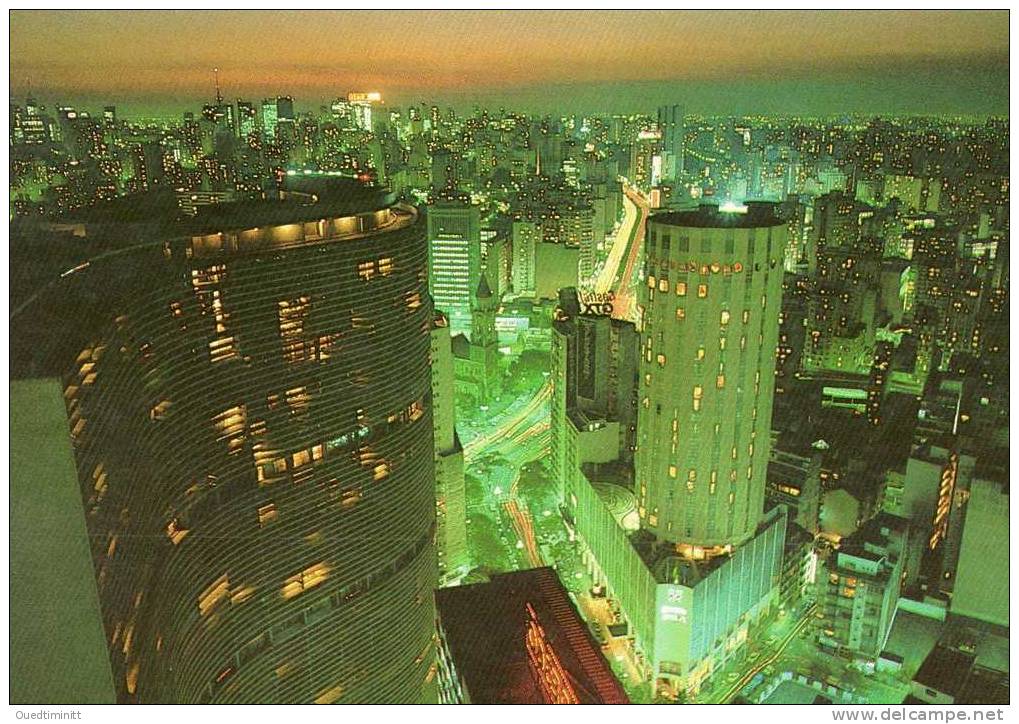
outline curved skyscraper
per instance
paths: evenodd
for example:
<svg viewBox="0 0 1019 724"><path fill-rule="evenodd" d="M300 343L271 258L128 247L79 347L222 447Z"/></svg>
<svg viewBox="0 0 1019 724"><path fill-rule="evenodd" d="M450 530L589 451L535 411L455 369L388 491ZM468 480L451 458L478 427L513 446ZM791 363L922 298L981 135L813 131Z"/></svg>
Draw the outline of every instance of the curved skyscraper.
<svg viewBox="0 0 1019 724"><path fill-rule="evenodd" d="M683 558L708 558L729 552L752 537L761 520L770 441L770 428L786 227L774 214L772 204L752 204L732 210L712 206L655 215L649 220L646 253L648 274L642 293L641 349L636 484L642 526L675 546Z"/></svg>
<svg viewBox="0 0 1019 724"><path fill-rule="evenodd" d="M65 226L84 238L66 249L67 269L40 288L28 311L51 337L53 320L74 319L62 342L70 354L60 365L114 679L120 701L191 703L415 702L427 698L432 678L436 566L434 546L435 505L429 355L432 306L427 290L425 229L414 208L399 205L386 193L334 180L265 200L214 205L190 220L166 219L173 196L125 200ZM30 366L32 335L25 331L11 362Z"/></svg>

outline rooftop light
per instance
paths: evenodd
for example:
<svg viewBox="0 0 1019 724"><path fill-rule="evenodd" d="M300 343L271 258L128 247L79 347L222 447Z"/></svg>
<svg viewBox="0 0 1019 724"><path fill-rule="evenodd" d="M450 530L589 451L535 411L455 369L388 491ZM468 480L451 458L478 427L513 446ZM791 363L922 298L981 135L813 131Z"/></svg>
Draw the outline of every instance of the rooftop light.
<svg viewBox="0 0 1019 724"><path fill-rule="evenodd" d="M732 201L727 201L718 208L721 213L735 213L746 214L748 209L746 205L738 204Z"/></svg>

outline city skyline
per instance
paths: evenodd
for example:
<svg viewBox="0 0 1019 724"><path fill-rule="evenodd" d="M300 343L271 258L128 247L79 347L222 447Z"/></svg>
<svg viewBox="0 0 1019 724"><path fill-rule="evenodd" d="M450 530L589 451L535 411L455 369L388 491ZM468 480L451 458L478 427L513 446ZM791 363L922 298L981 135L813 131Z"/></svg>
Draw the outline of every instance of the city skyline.
<svg viewBox="0 0 1019 724"><path fill-rule="evenodd" d="M273 14L187 12L18 13L14 69L9 115L11 699L20 704L566 703L1000 705L1009 703L1010 117L982 114L1008 95L1005 13L841 12L338 12ZM138 117L136 92L167 104L164 115Z"/></svg>
<svg viewBox="0 0 1019 724"><path fill-rule="evenodd" d="M396 105L427 100L465 108L474 105L513 105L527 111L627 112L682 96L693 113L885 114L944 113L991 114L1007 112L1008 37L1004 12L875 11L647 11L582 13L571 11L444 11L439 13L358 11L262 13L254 11L12 12L11 89L16 95L29 93L63 102L97 103L114 96L136 116L163 114L181 103L213 97L213 68L217 68L227 98L293 94L303 107L313 107L354 89L379 90ZM354 29L362 44L335 43L323 27L342 34Z"/></svg>

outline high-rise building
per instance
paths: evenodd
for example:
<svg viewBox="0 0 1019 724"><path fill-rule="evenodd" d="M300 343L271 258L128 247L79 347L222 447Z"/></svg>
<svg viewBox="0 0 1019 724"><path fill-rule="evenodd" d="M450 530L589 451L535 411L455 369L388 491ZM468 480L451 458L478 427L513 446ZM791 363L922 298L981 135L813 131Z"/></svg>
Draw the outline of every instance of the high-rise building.
<svg viewBox="0 0 1019 724"><path fill-rule="evenodd" d="M254 103L247 101L237 100L238 130L241 138L246 139L259 130L258 123L258 114L257 109Z"/></svg>
<svg viewBox="0 0 1019 724"><path fill-rule="evenodd" d="M780 301L784 231L770 204L754 205L730 213L712 207L652 217L645 261L648 271L636 332L627 336L624 325L583 320L589 314L561 297L553 339L553 463L564 472L563 514L574 530L592 578L618 606L637 653L634 665L662 697L697 694L704 682L740 652L751 630L782 602L783 571L800 571L803 546L785 546L788 515L782 504L764 512L763 500L770 436L771 404ZM598 409L598 390L615 392L615 422ZM636 413L636 461L622 422ZM627 389L624 359L632 353L638 378ZM606 357L617 359L617 382L598 381L613 369L602 362ZM594 386L595 398L583 400L582 386ZM797 564L785 566L783 555L797 556Z"/></svg>
<svg viewBox="0 0 1019 724"><path fill-rule="evenodd" d="M512 284L514 293L519 296L534 297L536 290L536 259L538 246L541 242L541 230L536 222L527 220L514 220L512 226Z"/></svg>
<svg viewBox="0 0 1019 724"><path fill-rule="evenodd" d="M650 218L647 248L647 278L641 296L641 384L636 467L639 511L647 531L675 544L679 554L698 559L727 553L752 537L761 519L768 461L786 229L774 213L774 204L750 204L732 212L705 205L694 211L659 214Z"/></svg>
<svg viewBox="0 0 1019 724"><path fill-rule="evenodd" d="M676 105L658 107L658 129L661 136L661 180L667 182L674 182L682 176L684 169L684 145L685 129L683 112L681 107Z"/></svg>
<svg viewBox="0 0 1019 724"><path fill-rule="evenodd" d="M276 139L279 114L276 99L264 99L261 106L262 114L262 127L265 135L265 139L270 142Z"/></svg>
<svg viewBox="0 0 1019 724"><path fill-rule="evenodd" d="M479 208L464 197L453 195L445 195L434 198L428 207L427 219L429 263L428 274L429 288L436 307L449 315L454 332L466 330L469 326L472 296L477 287L481 272L481 236Z"/></svg>
<svg viewBox="0 0 1019 724"><path fill-rule="evenodd" d="M468 563L464 461L463 450L455 425L455 382L452 343L448 319L441 311L437 311L432 325L431 336L432 407L435 445L436 489L436 535L440 577L444 580L463 574Z"/></svg>
<svg viewBox="0 0 1019 724"><path fill-rule="evenodd" d="M441 702L452 704L629 704L629 699L553 569L545 567L497 575L490 582L442 589L435 592L439 634L439 659L438 674Z"/></svg>
<svg viewBox="0 0 1019 724"><path fill-rule="evenodd" d="M210 205L191 218L180 218L174 193L121 200L73 219L80 233L54 258L74 265L64 276L39 269L39 279L56 278L12 324L19 340L12 349L12 366L31 376L61 374L112 673L119 701L190 703L414 702L432 694L435 495L429 350L432 308L425 284L427 256L423 222L413 208L397 204L392 195L345 180L318 180L292 185L286 198Z"/></svg>

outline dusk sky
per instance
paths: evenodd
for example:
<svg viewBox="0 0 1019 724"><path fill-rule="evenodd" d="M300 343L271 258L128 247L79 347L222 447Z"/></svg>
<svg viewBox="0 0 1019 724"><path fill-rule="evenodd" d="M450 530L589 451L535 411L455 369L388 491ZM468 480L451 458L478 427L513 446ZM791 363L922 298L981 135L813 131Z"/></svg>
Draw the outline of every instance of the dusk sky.
<svg viewBox="0 0 1019 724"><path fill-rule="evenodd" d="M254 99L290 93L302 107L314 107L350 90L379 90L391 104L425 101L464 107L476 103L542 111L646 111L665 101L682 103L692 113L1008 113L1008 12L910 11L638 11L410 11L247 12L243 11L11 11L11 93L32 93L51 102L117 103L126 114L175 110L214 96L212 67L218 66L225 97Z"/></svg>

